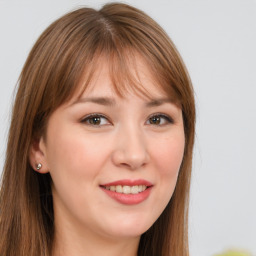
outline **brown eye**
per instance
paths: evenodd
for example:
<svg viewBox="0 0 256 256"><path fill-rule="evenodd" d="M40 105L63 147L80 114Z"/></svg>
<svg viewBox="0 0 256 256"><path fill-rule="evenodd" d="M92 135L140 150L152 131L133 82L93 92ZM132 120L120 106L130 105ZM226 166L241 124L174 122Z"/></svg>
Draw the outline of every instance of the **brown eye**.
<svg viewBox="0 0 256 256"><path fill-rule="evenodd" d="M92 125L99 125L101 122L101 117L92 117L88 119L88 122Z"/></svg>
<svg viewBox="0 0 256 256"><path fill-rule="evenodd" d="M110 124L110 123L107 118L101 115L90 115L86 117L82 120L82 123L84 123L88 125L95 126L101 126Z"/></svg>
<svg viewBox="0 0 256 256"><path fill-rule="evenodd" d="M152 125L154 125L159 126L168 124L173 123L173 122L172 118L166 115L162 114L155 114L150 117L146 123Z"/></svg>
<svg viewBox="0 0 256 256"><path fill-rule="evenodd" d="M159 125L161 122L161 118L158 116L153 116L155 117L151 117L149 120L150 124L157 125Z"/></svg>

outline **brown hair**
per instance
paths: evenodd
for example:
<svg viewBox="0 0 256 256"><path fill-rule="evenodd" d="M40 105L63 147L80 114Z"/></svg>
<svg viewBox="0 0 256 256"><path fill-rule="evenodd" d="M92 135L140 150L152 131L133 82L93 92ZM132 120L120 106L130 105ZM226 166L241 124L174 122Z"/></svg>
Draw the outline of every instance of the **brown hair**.
<svg viewBox="0 0 256 256"><path fill-rule="evenodd" d="M188 256L188 213L189 193L195 125L195 109L192 85L185 67L173 43L159 25L143 12L126 4L113 3L105 5L98 11L88 8L82 8L67 14L56 21L47 28L35 44L28 57L20 76L19 85L13 110L0 196L0 256L21 256L34 255L47 256L51 255L54 231L54 218L51 191L51 179L49 174L40 174L34 171L29 162L29 152L32 141L44 134L49 117L54 110L73 96L76 91L82 76L86 76L87 82L83 85L85 89L97 68L97 64L101 56L108 59L110 72L116 91L123 96L128 84L140 92L142 88L134 82L134 75L129 72L129 67L138 54L147 64L158 83L167 94L175 98L182 110L184 123L185 141L185 151L175 191L165 210L151 228L142 235L139 246L138 255L157 256Z"/></svg>

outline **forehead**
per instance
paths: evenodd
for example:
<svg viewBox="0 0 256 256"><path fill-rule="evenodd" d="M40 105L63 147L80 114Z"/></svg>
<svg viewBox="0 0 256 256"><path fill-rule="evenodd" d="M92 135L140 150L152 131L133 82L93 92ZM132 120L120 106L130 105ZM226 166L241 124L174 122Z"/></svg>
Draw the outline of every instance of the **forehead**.
<svg viewBox="0 0 256 256"><path fill-rule="evenodd" d="M148 99L165 98L169 98L175 101L175 96L170 89L166 90L165 82L160 80L152 70L149 65L144 59L138 55L133 58L129 58L123 66L119 66L124 63L117 63L114 61L110 61L105 57L98 58L97 62L96 69L92 69L93 74L89 75L86 69L77 87L77 92L75 96L75 100L86 95L95 96L107 96L112 97L117 95L124 99L129 94L133 94L142 98Z"/></svg>

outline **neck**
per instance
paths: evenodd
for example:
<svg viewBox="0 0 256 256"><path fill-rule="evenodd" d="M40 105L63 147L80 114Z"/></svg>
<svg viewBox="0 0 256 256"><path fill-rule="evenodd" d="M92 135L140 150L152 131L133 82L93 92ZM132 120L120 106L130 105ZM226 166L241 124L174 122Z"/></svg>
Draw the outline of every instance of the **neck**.
<svg viewBox="0 0 256 256"><path fill-rule="evenodd" d="M96 256L100 255L109 256L136 256L139 244L140 237L124 238L113 238L94 233L88 230L78 230L73 228L62 226L62 228L55 227L56 232L55 234L53 247L52 256Z"/></svg>

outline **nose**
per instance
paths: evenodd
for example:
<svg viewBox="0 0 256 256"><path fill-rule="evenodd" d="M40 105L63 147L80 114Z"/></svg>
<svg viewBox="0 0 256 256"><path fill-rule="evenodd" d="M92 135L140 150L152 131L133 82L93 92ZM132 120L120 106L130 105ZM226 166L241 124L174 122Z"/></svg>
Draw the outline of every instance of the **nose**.
<svg viewBox="0 0 256 256"><path fill-rule="evenodd" d="M123 167L133 170L139 169L140 167L144 166L148 163L150 158L148 152L147 148L147 144L142 132L139 129L131 128L123 131L119 131L117 135L116 135L114 148L112 156L113 161L116 166Z"/></svg>

